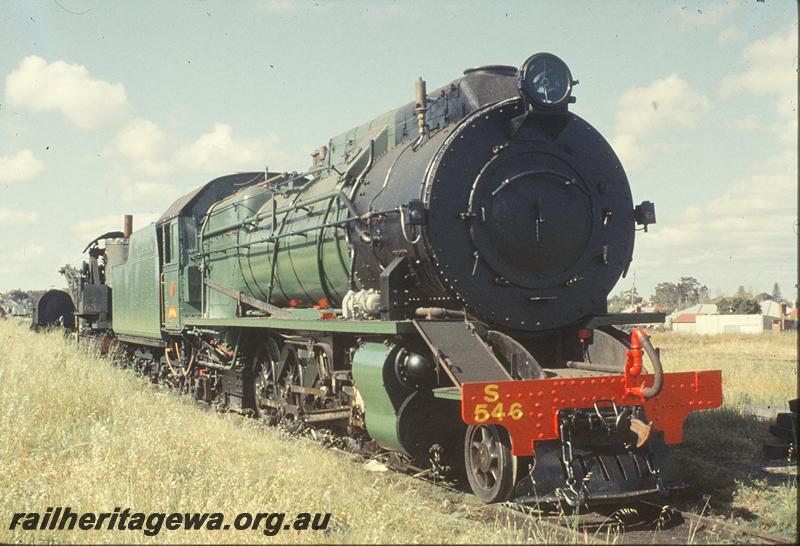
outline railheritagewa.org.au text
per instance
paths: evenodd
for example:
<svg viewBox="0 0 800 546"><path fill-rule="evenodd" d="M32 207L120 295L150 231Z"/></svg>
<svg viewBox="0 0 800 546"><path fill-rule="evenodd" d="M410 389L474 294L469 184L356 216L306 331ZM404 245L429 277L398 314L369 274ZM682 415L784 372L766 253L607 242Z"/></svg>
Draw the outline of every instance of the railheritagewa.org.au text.
<svg viewBox="0 0 800 546"><path fill-rule="evenodd" d="M293 516L282 512L240 512L230 519L220 512L136 512L128 508L115 507L112 512L77 512L68 507L49 507L43 512L17 512L12 514L8 530L36 531L77 530L92 531L126 531L141 532L147 536L155 536L163 531L196 530L214 531L231 530L242 530L261 531L264 535L273 536L283 531L323 531L328 528L331 518L331 513L300 513Z"/></svg>

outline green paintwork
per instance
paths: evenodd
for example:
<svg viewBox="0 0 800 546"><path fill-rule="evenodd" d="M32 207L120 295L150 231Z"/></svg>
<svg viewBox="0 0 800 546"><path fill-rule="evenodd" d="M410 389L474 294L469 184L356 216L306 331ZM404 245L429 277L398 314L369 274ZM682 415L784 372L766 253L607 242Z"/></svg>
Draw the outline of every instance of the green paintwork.
<svg viewBox="0 0 800 546"><path fill-rule="evenodd" d="M364 399L365 411L365 422L368 433L378 444L385 448L403 450L398 434L397 420L397 411L389 393L392 389L384 381L385 367L389 365L389 359L392 352L392 347L378 342L368 342L359 347L354 356L352 367L354 383Z"/></svg>
<svg viewBox="0 0 800 546"><path fill-rule="evenodd" d="M162 249L170 248L169 257L163 250L161 255L163 282L163 305L162 314L164 321L164 328L172 330L180 330L181 306L182 295L180 288L179 239L178 218L171 220L161 227L160 233L156 233L162 238Z"/></svg>
<svg viewBox="0 0 800 546"><path fill-rule="evenodd" d="M311 307L324 300L336 308L346 293L349 274L349 256L345 226L317 228L321 225L344 220L352 216L341 197L349 195L353 184L366 169L370 158L370 141L373 145L374 158L393 148L397 112L393 111L331 139L328 164L337 168L325 170L312 180L283 185L276 191L263 187L249 188L219 202L210 209L207 220L200 230L200 242L206 277L222 285L277 306L287 307L294 303L300 307ZM235 316L235 300L215 291L206 289L204 316L210 318Z"/></svg>
<svg viewBox="0 0 800 546"><path fill-rule="evenodd" d="M213 328L232 327L255 328L265 328L300 331L312 331L338 333L347 333L365 335L395 335L409 333L413 333L415 329L411 321L344 320L330 319L275 319L263 317L232 318L189 318L184 321L185 326L209 327Z"/></svg>
<svg viewBox="0 0 800 546"><path fill-rule="evenodd" d="M225 319L237 316L237 300L230 296L209 288L203 281L207 279L233 290L282 307L311 307L325 299L331 307L338 307L347 290L350 264L345 225L318 227L325 224L345 221L352 216L344 200L352 193L354 184L366 170L371 159L379 158L396 146L417 137L416 114L410 104L375 118L330 139L324 169L310 177L277 186L262 183L263 178L247 176L250 180L221 177L178 199L158 222L155 237L161 237L160 246L164 247L165 229L170 229L169 236L174 248L171 259L156 265L156 273L163 272L163 306L156 301L158 311L150 321L163 320L164 329L178 331L198 318ZM332 331L364 332L394 330L394 327L373 327L356 323L351 327L335 327ZM160 285L159 281L154 284L158 301ZM267 178L275 179L278 173L268 173ZM130 305L140 305L131 297ZM133 249L130 256L139 260ZM172 306L176 316L169 317Z"/></svg>
<svg viewBox="0 0 800 546"><path fill-rule="evenodd" d="M180 315L181 321L187 317L198 317L202 315L202 282L201 273L196 262L190 258L196 253L196 242L197 223L195 218L190 216L181 216L178 224L181 244L180 261Z"/></svg>
<svg viewBox="0 0 800 546"><path fill-rule="evenodd" d="M237 247L249 233L247 227L239 227L233 230L224 230L227 226L243 224L244 220L256 214L260 207L271 200L272 192L262 187L249 187L216 203L210 208L207 219L198 230L201 234L200 249L207 253L202 259L205 277L229 288L262 299L258 286L245 280L244 272L249 270L249 265L244 259L241 249ZM227 295L205 287L203 295L204 303L204 316L208 318L217 318L236 316L236 301ZM217 235L209 237L203 234L219 231ZM261 279L262 284L267 279Z"/></svg>
<svg viewBox="0 0 800 546"><path fill-rule="evenodd" d="M403 122L398 114L399 109L395 109L379 116L363 124L353 128L330 139L328 152L330 164L335 166L340 170L360 154L367 151L370 139L375 139L375 155L379 156L393 148L397 143L395 137L397 125Z"/></svg>
<svg viewBox="0 0 800 546"><path fill-rule="evenodd" d="M160 284L155 224L151 224L133 233L129 240L129 257L127 261L112 268L112 309L125 311L114 313L114 331L118 334L160 339L161 335L159 288Z"/></svg>
<svg viewBox="0 0 800 546"><path fill-rule="evenodd" d="M447 400L454 400L461 401L461 391L459 387L443 387L441 388L436 388L432 390L434 397L437 398Z"/></svg>
<svg viewBox="0 0 800 546"><path fill-rule="evenodd" d="M280 306L287 306L292 299L297 300L299 306L312 306L324 298L332 302L340 301L346 288L348 262L347 243L343 229L313 230L303 235L284 237L275 242L257 243L243 251L250 266L244 273L254 279L265 279L268 289L260 297ZM334 197L323 197L342 187L335 175L317 180L301 193L276 196L275 203L278 210L291 205L291 210L277 214L277 229L256 230L248 235L251 242L262 240L271 233L284 234L309 228L328 222L348 218L348 210ZM279 246L275 264L274 287L270 294L269 288L275 244ZM260 211L269 215L260 224L272 228L271 202ZM331 264L327 271L320 267L320 262Z"/></svg>

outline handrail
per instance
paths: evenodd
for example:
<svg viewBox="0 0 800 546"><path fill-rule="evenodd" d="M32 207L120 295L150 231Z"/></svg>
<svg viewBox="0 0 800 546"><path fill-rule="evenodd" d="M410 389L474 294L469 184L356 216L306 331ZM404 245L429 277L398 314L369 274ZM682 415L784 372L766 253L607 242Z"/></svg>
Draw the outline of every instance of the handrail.
<svg viewBox="0 0 800 546"><path fill-rule="evenodd" d="M192 256L195 258L209 255L213 253L225 252L239 248L245 248L256 244L273 242L286 237L301 235L309 232L346 224L365 219L362 217L349 217L344 219L316 225L298 230L274 235L261 239L254 240L247 243L239 244L212 250L196 253ZM397 214L400 212L398 208L392 208L373 212L368 216L373 216L389 214Z"/></svg>
<svg viewBox="0 0 800 546"><path fill-rule="evenodd" d="M300 200L296 201L290 205L253 215L235 223L212 230L204 234L204 237L210 237L257 222L266 218L279 214L297 210L327 199L332 199L338 197L355 218L359 215L353 203L344 193L341 189L337 189L323 193L305 200Z"/></svg>

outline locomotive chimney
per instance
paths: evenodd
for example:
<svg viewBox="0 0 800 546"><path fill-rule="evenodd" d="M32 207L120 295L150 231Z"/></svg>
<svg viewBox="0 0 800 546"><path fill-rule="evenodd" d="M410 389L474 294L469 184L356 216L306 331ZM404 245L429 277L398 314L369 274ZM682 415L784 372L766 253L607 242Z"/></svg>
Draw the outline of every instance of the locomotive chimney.
<svg viewBox="0 0 800 546"><path fill-rule="evenodd" d="M417 117L419 130L420 140L425 136L427 136L427 126L425 122L425 117L427 110L427 99L426 82L420 77L416 82L415 91L416 89L415 110Z"/></svg>
<svg viewBox="0 0 800 546"><path fill-rule="evenodd" d="M130 237L133 229L133 215L124 215L123 228L123 236L126 238Z"/></svg>

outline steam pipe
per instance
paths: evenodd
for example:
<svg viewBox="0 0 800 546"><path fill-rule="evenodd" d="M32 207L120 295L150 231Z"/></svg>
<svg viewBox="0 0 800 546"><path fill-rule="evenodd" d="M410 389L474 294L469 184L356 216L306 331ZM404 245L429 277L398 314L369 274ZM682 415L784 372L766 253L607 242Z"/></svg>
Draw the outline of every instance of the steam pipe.
<svg viewBox="0 0 800 546"><path fill-rule="evenodd" d="M649 399L658 395L661 391L663 387L663 368L660 359L659 351L654 348L650 339L650 336L644 335L641 340L641 345L654 367L654 381L652 387L646 387L642 389L642 394L645 399Z"/></svg>
<svg viewBox="0 0 800 546"><path fill-rule="evenodd" d="M422 317L429 319L436 318L463 318L467 315L463 311L453 310L437 307L420 307L415 310L415 316Z"/></svg>

